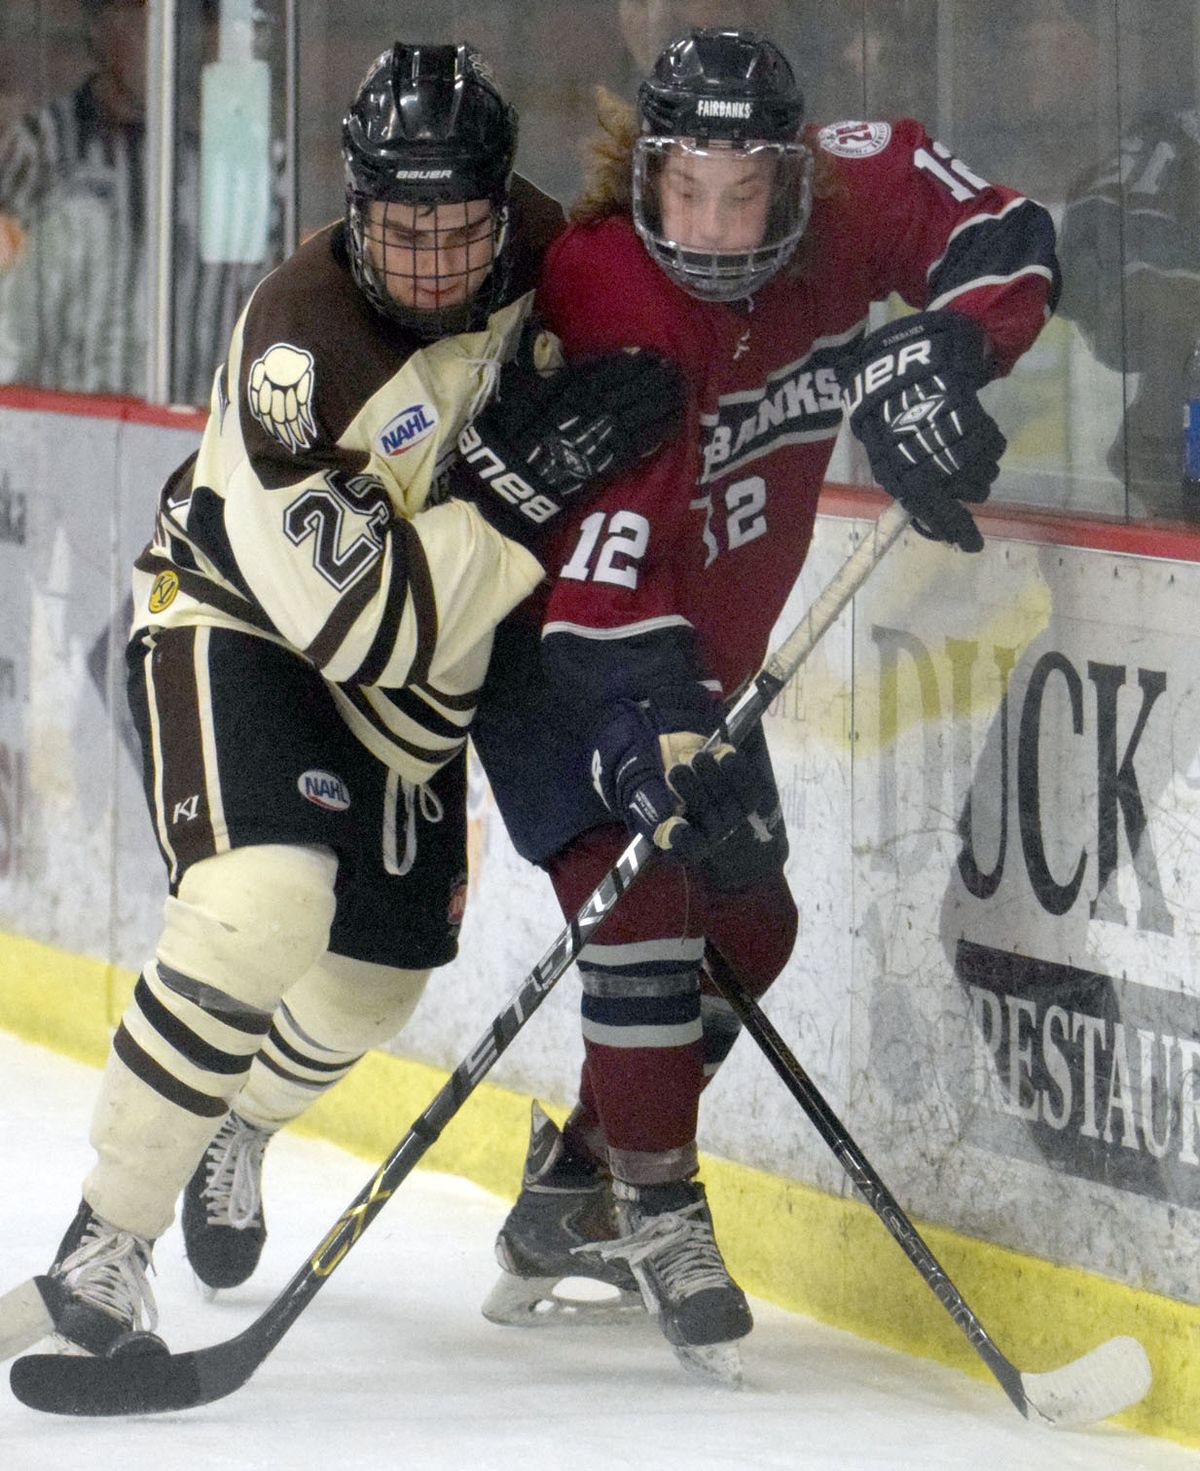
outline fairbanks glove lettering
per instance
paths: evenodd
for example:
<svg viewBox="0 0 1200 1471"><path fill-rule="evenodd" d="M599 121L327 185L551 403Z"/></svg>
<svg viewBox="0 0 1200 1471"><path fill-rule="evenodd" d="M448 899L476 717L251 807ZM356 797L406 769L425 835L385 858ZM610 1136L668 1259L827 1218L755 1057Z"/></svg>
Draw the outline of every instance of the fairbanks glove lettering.
<svg viewBox="0 0 1200 1471"><path fill-rule="evenodd" d="M911 315L867 336L860 347L856 367L843 382L843 399L853 430L866 449L876 481L911 513L914 527L924 535L973 552L982 550L983 540L966 505L986 500L1007 442L976 396L988 377L986 337L973 320L949 310Z"/></svg>

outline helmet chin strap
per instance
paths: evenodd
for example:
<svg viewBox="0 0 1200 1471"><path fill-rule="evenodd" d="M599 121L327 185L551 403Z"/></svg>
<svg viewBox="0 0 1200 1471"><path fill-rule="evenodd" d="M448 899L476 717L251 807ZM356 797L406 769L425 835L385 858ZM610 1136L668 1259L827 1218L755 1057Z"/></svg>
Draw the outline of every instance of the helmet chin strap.
<svg viewBox="0 0 1200 1471"><path fill-rule="evenodd" d="M422 338L432 340L445 336L481 329L485 324L489 314L487 304L491 296L486 283L466 301L451 306L423 309L396 303L384 293L378 293L387 301L386 314ZM483 299L486 291L487 301Z"/></svg>

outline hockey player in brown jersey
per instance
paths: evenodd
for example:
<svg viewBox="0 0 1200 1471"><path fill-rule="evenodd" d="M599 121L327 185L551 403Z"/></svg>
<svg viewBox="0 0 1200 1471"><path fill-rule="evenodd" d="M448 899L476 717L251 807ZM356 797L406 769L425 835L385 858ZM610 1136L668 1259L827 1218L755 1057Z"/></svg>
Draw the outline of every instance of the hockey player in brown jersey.
<svg viewBox="0 0 1200 1471"><path fill-rule="evenodd" d="M397 45L374 62L345 119L346 219L316 235L256 289L217 374L201 448L164 487L153 537L136 566L128 693L143 746L145 792L170 883L161 938L115 1034L91 1129L97 1159L49 1272L0 1299L0 1354L19 1352L47 1334L68 1351L106 1353L154 1329L156 1314L147 1278L153 1243L169 1225L182 1189L186 1246L197 1275L212 1288L238 1284L255 1268L265 1235L258 1174L265 1142L376 1046L396 1035L416 1004L431 970L454 957L466 890L464 746L496 623L541 581L537 542L592 481L651 453L676 423L682 396L673 367L652 353L606 353L565 366L528 320L540 255L562 223L557 205L511 174L517 122L471 47Z"/></svg>

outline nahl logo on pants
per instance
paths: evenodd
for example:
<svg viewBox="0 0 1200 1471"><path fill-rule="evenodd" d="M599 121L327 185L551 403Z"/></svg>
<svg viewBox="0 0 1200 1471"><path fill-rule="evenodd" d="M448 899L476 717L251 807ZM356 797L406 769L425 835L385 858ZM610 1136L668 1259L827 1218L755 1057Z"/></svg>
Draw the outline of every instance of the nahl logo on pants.
<svg viewBox="0 0 1200 1471"><path fill-rule="evenodd" d="M308 770L298 778L297 786L301 794L306 800L323 809L335 812L345 812L351 805L350 793L342 779L334 774L320 770Z"/></svg>

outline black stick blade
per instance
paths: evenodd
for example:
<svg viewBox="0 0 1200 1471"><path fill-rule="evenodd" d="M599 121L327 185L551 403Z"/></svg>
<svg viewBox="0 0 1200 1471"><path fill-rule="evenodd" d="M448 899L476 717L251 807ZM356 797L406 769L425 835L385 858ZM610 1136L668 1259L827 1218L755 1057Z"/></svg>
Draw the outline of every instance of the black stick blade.
<svg viewBox="0 0 1200 1471"><path fill-rule="evenodd" d="M13 1362L9 1382L16 1398L33 1409L55 1414L100 1417L163 1413L188 1409L221 1398L239 1387L257 1367L257 1359L247 1364L226 1345L222 1356L203 1350L175 1354L128 1352L107 1358L66 1355L28 1355Z"/></svg>

